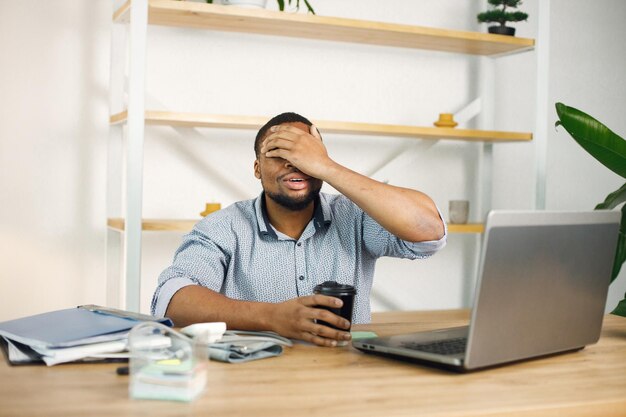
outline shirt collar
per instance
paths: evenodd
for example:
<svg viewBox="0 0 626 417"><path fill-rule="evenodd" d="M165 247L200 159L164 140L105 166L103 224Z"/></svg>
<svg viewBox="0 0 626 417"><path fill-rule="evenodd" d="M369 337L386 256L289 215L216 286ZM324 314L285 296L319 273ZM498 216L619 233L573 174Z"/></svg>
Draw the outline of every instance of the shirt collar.
<svg viewBox="0 0 626 417"><path fill-rule="evenodd" d="M321 230L322 226L327 226L331 224L331 213L330 206L326 200L326 196L322 193L320 193L315 202L315 209L313 218L316 230Z"/></svg>
<svg viewBox="0 0 626 417"><path fill-rule="evenodd" d="M265 195L262 191L260 195L254 202L257 219L257 223L259 228L259 233L264 236L269 236L277 238L277 236L269 221L265 201ZM315 207L313 216L313 220L316 230L321 230L322 226L328 226L331 222L331 213L329 205L323 193L320 194L315 201Z"/></svg>
<svg viewBox="0 0 626 417"><path fill-rule="evenodd" d="M259 233L263 236L269 236L277 238L277 236L270 224L269 219L267 215L266 205L265 203L264 192L261 192L260 196L256 198L255 205L255 209L257 218L257 222L259 229Z"/></svg>

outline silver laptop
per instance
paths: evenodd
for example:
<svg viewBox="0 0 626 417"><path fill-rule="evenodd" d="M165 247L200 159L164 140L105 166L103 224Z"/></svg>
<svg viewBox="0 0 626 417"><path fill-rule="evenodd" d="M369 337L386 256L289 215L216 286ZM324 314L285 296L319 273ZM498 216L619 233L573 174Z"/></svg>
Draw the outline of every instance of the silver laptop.
<svg viewBox="0 0 626 417"><path fill-rule="evenodd" d="M469 326L384 337L354 340L352 346L365 352L381 354L460 371L469 371L551 354L579 349L598 340L600 334L618 235L620 211L560 212L538 211L491 211L488 216L479 266L476 293Z"/></svg>

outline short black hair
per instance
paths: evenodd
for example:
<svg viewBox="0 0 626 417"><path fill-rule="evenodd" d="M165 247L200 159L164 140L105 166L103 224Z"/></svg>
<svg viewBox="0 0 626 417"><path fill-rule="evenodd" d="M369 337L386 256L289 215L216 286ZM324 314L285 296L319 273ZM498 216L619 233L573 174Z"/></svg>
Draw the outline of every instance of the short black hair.
<svg viewBox="0 0 626 417"><path fill-rule="evenodd" d="M271 119L264 125L260 129L257 134L255 139L254 148L255 154L257 158L259 157L261 144L268 130L273 126L280 125L286 123L293 123L300 122L305 124L308 126L312 126L312 122L306 118L296 113L292 112L286 112L276 116Z"/></svg>

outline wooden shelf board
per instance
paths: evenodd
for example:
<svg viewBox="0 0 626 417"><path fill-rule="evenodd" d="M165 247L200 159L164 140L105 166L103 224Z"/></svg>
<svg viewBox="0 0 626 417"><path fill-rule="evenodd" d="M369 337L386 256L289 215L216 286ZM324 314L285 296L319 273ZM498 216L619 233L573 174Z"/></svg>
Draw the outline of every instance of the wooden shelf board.
<svg viewBox="0 0 626 417"><path fill-rule="evenodd" d="M471 141L505 142L518 141L532 141L532 133L449 128L363 123L317 120L312 121L323 133L333 133L378 136L386 136L437 140L441 139ZM145 124L195 128L199 127L245 129L258 129L270 118L257 116L237 116L157 111L146 111ZM113 124L126 122L127 116L127 111L110 116L110 122Z"/></svg>
<svg viewBox="0 0 626 417"><path fill-rule="evenodd" d="M200 218L195 220L191 219L178 220L170 219L142 219L142 230L147 231L161 231L184 232L189 232L197 222L201 220ZM484 224L448 224L448 229L449 233L484 233ZM109 228L122 232L125 230L125 223L123 218L108 218L107 223Z"/></svg>
<svg viewBox="0 0 626 417"><path fill-rule="evenodd" d="M186 232L190 231L193 227L200 219L193 220L182 220L160 219L142 219L142 230L147 231L173 231ZM121 218L108 218L107 223L108 227L121 232L125 231L125 220Z"/></svg>
<svg viewBox="0 0 626 417"><path fill-rule="evenodd" d="M533 39L483 33L462 31L379 22L313 15L301 13L288 13L266 10L261 10L185 1L161 0L149 0L149 23L156 25L177 26L233 32L254 33L259 34L367 44L489 56L515 53L532 49L535 43ZM115 21L127 21L129 14L128 2L118 9L113 16Z"/></svg>
<svg viewBox="0 0 626 417"><path fill-rule="evenodd" d="M459 224L452 224L448 223L447 227L449 233L484 233L484 224L477 223Z"/></svg>

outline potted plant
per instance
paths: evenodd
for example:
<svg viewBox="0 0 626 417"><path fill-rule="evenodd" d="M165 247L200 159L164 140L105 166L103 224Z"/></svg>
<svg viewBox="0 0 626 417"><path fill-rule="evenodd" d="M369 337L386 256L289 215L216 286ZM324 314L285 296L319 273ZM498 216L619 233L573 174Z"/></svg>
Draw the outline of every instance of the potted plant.
<svg viewBox="0 0 626 417"><path fill-rule="evenodd" d="M592 156L608 168L622 177L626 178L626 140L613 132L604 125L592 117L577 109L560 103L556 103L556 109L559 119L554 126L562 125L569 134ZM621 207L621 218L617 249L615 255L611 278L612 283L618 275L621 267L626 260L626 203ZM613 209L626 201L626 183L617 190L609 194L603 202L597 205L594 209ZM611 313L626 317L626 293L625 298L619 302L617 306Z"/></svg>
<svg viewBox="0 0 626 417"><path fill-rule="evenodd" d="M267 0L222 0L222 3L228 5L236 5L247 6L252 7L265 8ZM308 12L315 14L315 12L308 0L303 0ZM285 0L277 0L278 6L280 11L284 11L285 5ZM300 0L295 0L296 11L300 9ZM293 0L287 0L288 5L291 6ZM213 3L213 0L206 0L207 3Z"/></svg>
<svg viewBox="0 0 626 417"><path fill-rule="evenodd" d="M507 8L516 8L523 2L520 0L488 0L488 3L495 7L494 8L485 12L479 13L477 16L479 23L500 23L496 26L490 26L488 29L489 33L513 36L515 35L515 28L506 26L506 22L513 22L526 21L528 17L528 14L518 11L508 11Z"/></svg>
<svg viewBox="0 0 626 417"><path fill-rule="evenodd" d="M304 3L307 8L307 11L315 15L315 12L308 0L303 0ZM277 0L279 7L279 11L284 11L285 4L285 0ZM300 6L300 0L295 0L296 6L296 10L299 10ZM292 0L288 0L288 3L291 7Z"/></svg>

